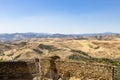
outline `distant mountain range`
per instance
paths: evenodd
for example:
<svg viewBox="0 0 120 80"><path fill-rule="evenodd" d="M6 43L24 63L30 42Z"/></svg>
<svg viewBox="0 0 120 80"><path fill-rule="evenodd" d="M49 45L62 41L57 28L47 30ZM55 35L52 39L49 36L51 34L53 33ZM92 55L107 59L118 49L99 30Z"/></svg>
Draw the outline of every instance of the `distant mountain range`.
<svg viewBox="0 0 120 80"><path fill-rule="evenodd" d="M120 34L118 33L104 32L106 33L100 33L86 34L55 34L41 33L34 33L30 32L32 33L20 33L6 34L0 34L0 41L5 41L18 40L26 39L37 38L79 38L88 37L93 36L91 37L95 36L99 36L112 35L119 36L120 38Z"/></svg>

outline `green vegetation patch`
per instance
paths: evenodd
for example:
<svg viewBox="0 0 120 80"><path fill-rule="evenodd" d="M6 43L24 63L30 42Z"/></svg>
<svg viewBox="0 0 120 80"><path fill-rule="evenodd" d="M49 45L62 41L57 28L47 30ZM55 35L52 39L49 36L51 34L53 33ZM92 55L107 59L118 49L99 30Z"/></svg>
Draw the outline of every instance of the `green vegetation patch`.
<svg viewBox="0 0 120 80"><path fill-rule="evenodd" d="M38 49L33 49L34 51L40 54L44 53Z"/></svg>
<svg viewBox="0 0 120 80"><path fill-rule="evenodd" d="M20 53L19 55L15 56L14 60L18 59L20 57Z"/></svg>
<svg viewBox="0 0 120 80"><path fill-rule="evenodd" d="M120 80L120 66L116 66L118 67L114 67L114 74L113 77L114 75L114 80Z"/></svg>
<svg viewBox="0 0 120 80"><path fill-rule="evenodd" d="M0 59L0 62L2 62L4 61Z"/></svg>
<svg viewBox="0 0 120 80"><path fill-rule="evenodd" d="M54 51L59 50L57 48L51 45L47 45L41 44L38 46L40 49L45 49L50 51Z"/></svg>
<svg viewBox="0 0 120 80"><path fill-rule="evenodd" d="M80 60L92 62L102 63L111 65L120 66L120 61L111 59L103 58L95 58L88 55L89 54L80 50L70 50L75 53L80 53L78 54L74 54L68 57L69 59L74 60L80 61Z"/></svg>

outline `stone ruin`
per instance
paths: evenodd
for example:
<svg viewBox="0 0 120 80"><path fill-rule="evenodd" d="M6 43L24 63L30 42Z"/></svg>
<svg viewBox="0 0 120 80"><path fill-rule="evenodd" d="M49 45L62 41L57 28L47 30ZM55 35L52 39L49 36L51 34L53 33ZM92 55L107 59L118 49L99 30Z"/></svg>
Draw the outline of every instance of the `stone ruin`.
<svg viewBox="0 0 120 80"><path fill-rule="evenodd" d="M0 62L0 80L120 80L120 67L106 65L104 64L90 63L82 61L77 62L73 61L64 60L60 60L59 57L56 56L54 57L49 58L32 60L14 61L10 61Z"/></svg>

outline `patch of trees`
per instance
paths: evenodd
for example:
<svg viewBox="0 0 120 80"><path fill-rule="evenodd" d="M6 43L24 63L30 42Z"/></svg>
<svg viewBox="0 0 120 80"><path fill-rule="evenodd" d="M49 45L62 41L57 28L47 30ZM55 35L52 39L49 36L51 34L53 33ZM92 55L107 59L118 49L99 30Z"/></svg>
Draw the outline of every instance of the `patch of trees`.
<svg viewBox="0 0 120 80"><path fill-rule="evenodd" d="M34 51L40 54L44 53L38 49L33 49Z"/></svg>
<svg viewBox="0 0 120 80"><path fill-rule="evenodd" d="M105 58L95 58L88 55L88 53L83 52L79 50L70 50L73 52L80 53L78 54L74 54L68 57L69 59L74 60L80 61L80 60L92 62L95 62L108 64L118 66L120 66L120 60L111 59Z"/></svg>
<svg viewBox="0 0 120 80"><path fill-rule="evenodd" d="M39 47L41 49L45 49L50 51L54 51L59 50L57 48L51 45L39 44L38 48Z"/></svg>

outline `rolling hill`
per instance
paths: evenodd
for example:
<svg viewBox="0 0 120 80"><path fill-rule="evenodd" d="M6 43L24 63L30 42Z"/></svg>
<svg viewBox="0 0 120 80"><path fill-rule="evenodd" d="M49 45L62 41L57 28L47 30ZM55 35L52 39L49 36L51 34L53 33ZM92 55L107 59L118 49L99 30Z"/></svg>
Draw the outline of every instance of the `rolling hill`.
<svg viewBox="0 0 120 80"><path fill-rule="evenodd" d="M0 45L0 50L1 54L0 56L0 60L11 60L28 59L39 58L43 57L47 57L51 56L56 55L60 56L62 59L84 59L99 59L103 58L108 59L114 59L119 60L120 58L120 38L115 38L108 40L98 40L94 39L86 40L75 39L61 38L33 38L26 41L26 40L15 41L9 42L1 42Z"/></svg>

